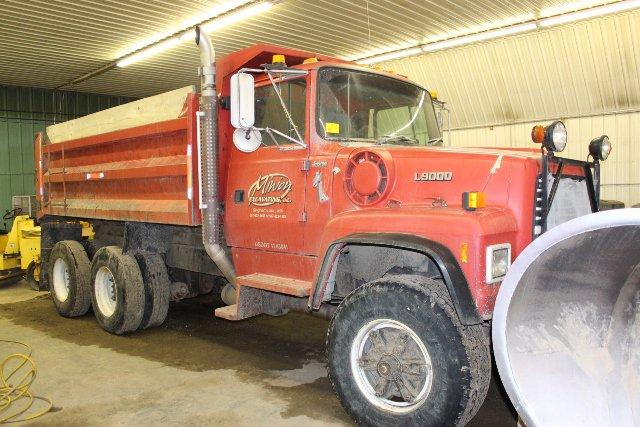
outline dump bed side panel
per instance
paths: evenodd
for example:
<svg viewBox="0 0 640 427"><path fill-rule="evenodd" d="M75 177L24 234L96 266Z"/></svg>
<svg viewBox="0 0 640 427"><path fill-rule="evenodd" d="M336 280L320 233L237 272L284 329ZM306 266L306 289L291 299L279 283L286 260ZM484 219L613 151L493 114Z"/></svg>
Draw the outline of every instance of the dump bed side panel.
<svg viewBox="0 0 640 427"><path fill-rule="evenodd" d="M198 94L190 93L186 98L183 113L177 118L56 143L48 142L46 135L38 135L35 142L37 193L40 204L40 216L47 215L184 225L199 225L201 221L198 206L197 155L196 112L198 108Z"/></svg>

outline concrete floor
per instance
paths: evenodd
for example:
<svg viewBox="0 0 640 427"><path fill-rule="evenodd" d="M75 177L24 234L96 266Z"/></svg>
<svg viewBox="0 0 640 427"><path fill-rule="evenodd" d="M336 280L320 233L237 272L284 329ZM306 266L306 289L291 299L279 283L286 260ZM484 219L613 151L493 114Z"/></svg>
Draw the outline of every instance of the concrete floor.
<svg viewBox="0 0 640 427"><path fill-rule="evenodd" d="M123 337L108 334L99 327L91 313L79 319L66 319L58 316L48 294L31 291L23 281L11 285L0 285L0 338L26 342L34 348L34 358L38 366L38 376L32 388L35 394L50 397L54 403L54 410L30 424L35 425L233 425L352 425L351 421L334 395L326 375L323 358L327 321L296 313L279 318L264 316L236 323L213 318L213 308L221 302L215 297L203 297L172 304L167 321L162 327ZM470 426L515 426L514 415L495 380L483 407ZM0 359L19 348L0 343Z"/></svg>

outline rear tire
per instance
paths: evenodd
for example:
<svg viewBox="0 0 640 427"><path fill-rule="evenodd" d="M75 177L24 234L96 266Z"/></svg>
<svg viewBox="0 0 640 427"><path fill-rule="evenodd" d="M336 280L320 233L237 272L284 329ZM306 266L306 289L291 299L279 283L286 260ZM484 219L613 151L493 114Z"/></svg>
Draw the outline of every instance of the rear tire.
<svg viewBox="0 0 640 427"><path fill-rule="evenodd" d="M135 254L135 258L140 268L143 280L145 291L145 304L143 317L139 329L144 329L159 326L165 321L168 312L170 299L170 288L171 284L163 258L160 254L148 252L140 252Z"/></svg>
<svg viewBox="0 0 640 427"><path fill-rule="evenodd" d="M98 241L94 239L83 239L82 244L87 254L89 259L92 260L96 253L100 248L104 246Z"/></svg>
<svg viewBox="0 0 640 427"><path fill-rule="evenodd" d="M94 257L91 267L91 291L94 315L102 328L111 333L119 335L137 330L142 322L145 304L145 293L143 281L140 269L134 257L123 253L121 248L114 246L109 246L98 249Z"/></svg>
<svg viewBox="0 0 640 427"><path fill-rule="evenodd" d="M447 289L441 281L413 275L395 275L373 281L357 289L345 298L332 320L327 335L327 353L329 377L336 393L348 413L361 425L420 425L427 426L464 425L470 421L480 408L488 390L491 367L489 344L482 331L482 325L465 326L460 323Z"/></svg>
<svg viewBox="0 0 640 427"><path fill-rule="evenodd" d="M91 305L90 276L90 264L86 252L78 241L66 240L55 243L50 254L49 264L50 292L58 313L65 317L75 317L85 315Z"/></svg>

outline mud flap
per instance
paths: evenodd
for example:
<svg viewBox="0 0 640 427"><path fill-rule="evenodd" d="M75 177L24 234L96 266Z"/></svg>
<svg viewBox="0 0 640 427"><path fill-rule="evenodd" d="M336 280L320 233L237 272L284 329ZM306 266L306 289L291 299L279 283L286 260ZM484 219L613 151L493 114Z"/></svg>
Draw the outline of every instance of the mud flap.
<svg viewBox="0 0 640 427"><path fill-rule="evenodd" d="M500 289L493 316L493 344L500 377L518 413L528 427L580 425L587 426L640 426L640 212L631 208L592 214L559 225L537 239L523 251L513 264Z"/></svg>

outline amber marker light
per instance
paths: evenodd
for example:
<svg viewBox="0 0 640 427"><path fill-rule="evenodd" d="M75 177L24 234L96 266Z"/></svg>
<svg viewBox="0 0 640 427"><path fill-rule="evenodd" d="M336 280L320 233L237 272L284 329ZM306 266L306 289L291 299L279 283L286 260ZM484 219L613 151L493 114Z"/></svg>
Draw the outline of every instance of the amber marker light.
<svg viewBox="0 0 640 427"><path fill-rule="evenodd" d="M467 263L468 261L468 243L465 242L461 244L460 249L460 259L462 263Z"/></svg>
<svg viewBox="0 0 640 427"><path fill-rule="evenodd" d="M479 208L486 207L486 197L485 193L476 191L472 191L470 192L464 192L462 196L462 205L465 210L470 211L474 211Z"/></svg>
<svg viewBox="0 0 640 427"><path fill-rule="evenodd" d="M532 128L531 135L531 137L534 143L541 144L544 142L545 132L545 127L541 125L537 125Z"/></svg>

